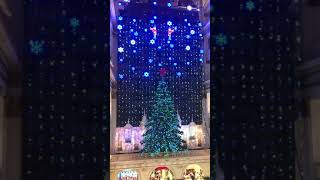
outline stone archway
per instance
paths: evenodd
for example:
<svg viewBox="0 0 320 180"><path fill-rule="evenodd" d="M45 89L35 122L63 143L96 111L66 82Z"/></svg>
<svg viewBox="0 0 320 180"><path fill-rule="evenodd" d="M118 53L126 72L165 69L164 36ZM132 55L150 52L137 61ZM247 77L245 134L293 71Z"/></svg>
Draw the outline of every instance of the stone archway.
<svg viewBox="0 0 320 180"><path fill-rule="evenodd" d="M151 173L149 175L149 180L174 180L175 176L175 175L172 170L172 169L167 166L158 166L158 167L151 171Z"/></svg>
<svg viewBox="0 0 320 180"><path fill-rule="evenodd" d="M184 180L203 180L205 176L204 171L201 167L200 165L196 164L191 164L185 167L187 168L184 169L183 176Z"/></svg>

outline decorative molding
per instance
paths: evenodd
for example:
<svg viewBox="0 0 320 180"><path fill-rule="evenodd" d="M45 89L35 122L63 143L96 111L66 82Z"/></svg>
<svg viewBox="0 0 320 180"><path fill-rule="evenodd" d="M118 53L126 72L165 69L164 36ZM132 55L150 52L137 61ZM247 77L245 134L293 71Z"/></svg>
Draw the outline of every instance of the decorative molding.
<svg viewBox="0 0 320 180"><path fill-rule="evenodd" d="M15 72L14 69L17 69L17 65L19 65L19 62L18 57L16 51L10 39L4 24L3 25L3 21L0 20L0 43L1 41L0 48L0 87L5 87L7 86L8 74L10 71ZM1 7L1 3L0 5Z"/></svg>
<svg viewBox="0 0 320 180"><path fill-rule="evenodd" d="M305 92L305 96L308 97L315 97L320 98L320 57L309 61L307 61L299 67L297 69L297 73L298 77L302 80L303 84L303 87Z"/></svg>
<svg viewBox="0 0 320 180"><path fill-rule="evenodd" d="M7 5L6 0L1 0L0 3L0 12L1 12L5 15L9 17L13 16L12 15L12 14Z"/></svg>

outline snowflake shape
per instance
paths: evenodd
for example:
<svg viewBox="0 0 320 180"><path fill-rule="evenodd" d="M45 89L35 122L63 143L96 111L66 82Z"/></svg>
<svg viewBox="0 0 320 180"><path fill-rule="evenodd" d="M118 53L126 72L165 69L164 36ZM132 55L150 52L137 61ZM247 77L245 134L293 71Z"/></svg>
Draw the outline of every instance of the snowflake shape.
<svg viewBox="0 0 320 180"><path fill-rule="evenodd" d="M217 35L215 39L215 43L220 46L223 46L227 44L227 38L224 34L220 34L218 35Z"/></svg>
<svg viewBox="0 0 320 180"><path fill-rule="evenodd" d="M30 40L29 45L30 45L30 49L33 54L38 55L43 52L43 45L44 43L37 40L36 41Z"/></svg>
<svg viewBox="0 0 320 180"><path fill-rule="evenodd" d="M155 44L155 40L151 39L153 40L150 40L151 45L152 44Z"/></svg>
<svg viewBox="0 0 320 180"><path fill-rule="evenodd" d="M81 24L80 23L79 19L75 18L71 18L70 21L70 25L74 31L75 29L76 31L77 27Z"/></svg>
<svg viewBox="0 0 320 180"><path fill-rule="evenodd" d="M145 72L144 75L145 77L149 77L149 73L147 72Z"/></svg>
<svg viewBox="0 0 320 180"><path fill-rule="evenodd" d="M254 10L255 8L255 3L253 1L249 0L250 1L246 2L246 8L250 11Z"/></svg>
<svg viewBox="0 0 320 180"><path fill-rule="evenodd" d="M118 52L123 53L124 52L124 48L120 47L118 48Z"/></svg>

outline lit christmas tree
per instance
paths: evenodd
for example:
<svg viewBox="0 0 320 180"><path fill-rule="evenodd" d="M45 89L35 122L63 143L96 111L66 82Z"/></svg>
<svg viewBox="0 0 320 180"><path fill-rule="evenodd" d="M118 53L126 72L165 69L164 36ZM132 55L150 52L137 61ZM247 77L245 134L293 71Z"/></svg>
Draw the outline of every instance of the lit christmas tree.
<svg viewBox="0 0 320 180"><path fill-rule="evenodd" d="M155 94L155 102L152 108L151 114L147 120L146 125L146 131L143 136L144 136L144 140L141 142L144 146L142 152L150 154L152 156L159 155L161 152L167 155L172 152L176 152L184 150L183 146L182 148L183 141L181 137L182 133L180 130L180 126L175 109L174 108L174 103L165 81L162 79L160 81Z"/></svg>

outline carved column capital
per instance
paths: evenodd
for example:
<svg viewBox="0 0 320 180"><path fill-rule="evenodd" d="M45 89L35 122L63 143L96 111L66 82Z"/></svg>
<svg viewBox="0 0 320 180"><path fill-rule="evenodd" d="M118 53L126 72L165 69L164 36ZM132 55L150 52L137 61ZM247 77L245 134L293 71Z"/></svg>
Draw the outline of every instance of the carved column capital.
<svg viewBox="0 0 320 180"><path fill-rule="evenodd" d="M12 16L12 14L7 5L7 2L5 0L1 0L0 3L0 12L6 15L7 16Z"/></svg>

